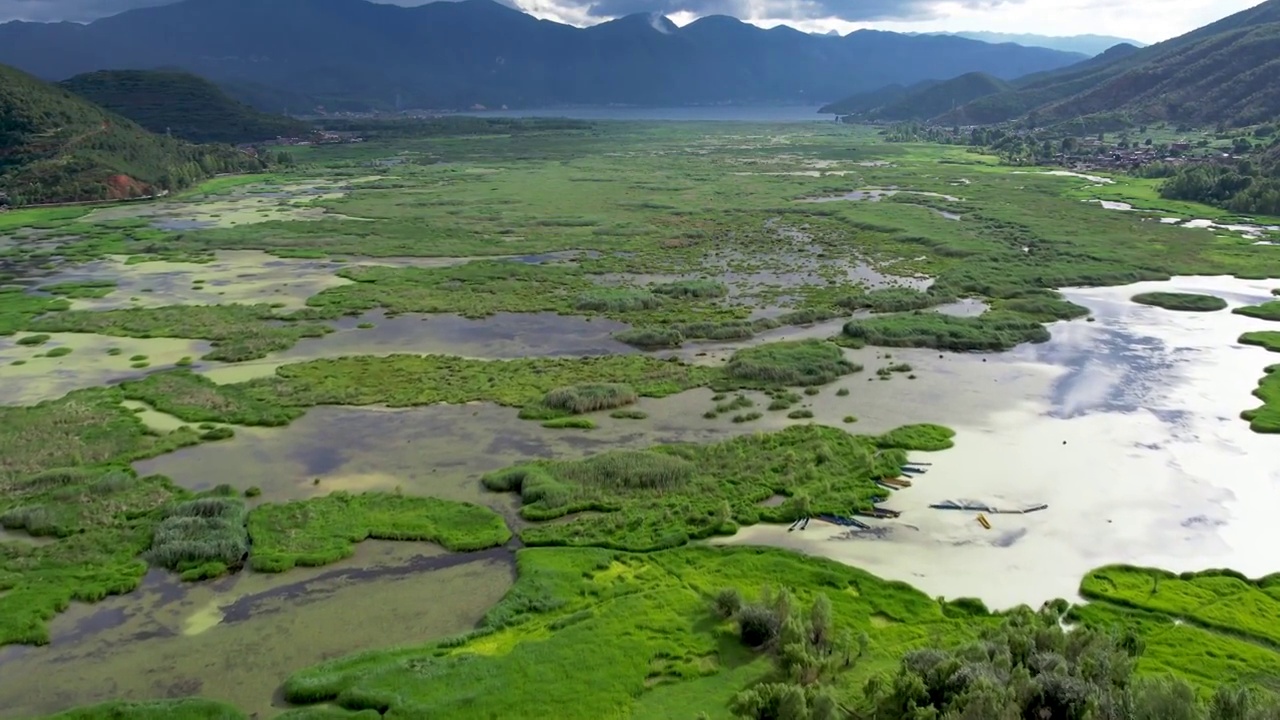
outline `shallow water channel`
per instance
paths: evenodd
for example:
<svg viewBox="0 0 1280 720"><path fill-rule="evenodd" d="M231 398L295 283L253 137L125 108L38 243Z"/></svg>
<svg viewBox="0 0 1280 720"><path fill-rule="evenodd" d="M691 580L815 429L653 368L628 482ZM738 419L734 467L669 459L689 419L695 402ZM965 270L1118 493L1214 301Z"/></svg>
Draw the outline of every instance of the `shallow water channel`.
<svg viewBox="0 0 1280 720"><path fill-rule="evenodd" d="M51 646L0 648L0 716L22 717L59 711L70 706L116 699L145 699L197 695L230 702L254 716L268 717L285 704L277 697L278 686L288 673L330 658L362 650L430 640L470 630L514 581L513 556L508 548L469 554L448 554L429 544L365 541L351 558L323 568L297 569L278 575L244 573L201 584L185 584L160 570L149 573L138 591L91 605L77 603L53 621Z"/></svg>

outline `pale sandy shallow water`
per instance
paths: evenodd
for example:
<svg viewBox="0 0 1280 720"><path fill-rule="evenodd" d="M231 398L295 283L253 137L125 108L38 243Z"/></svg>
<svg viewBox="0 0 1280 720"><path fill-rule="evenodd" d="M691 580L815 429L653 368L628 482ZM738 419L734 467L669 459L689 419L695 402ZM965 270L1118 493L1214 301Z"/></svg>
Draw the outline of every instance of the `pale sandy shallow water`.
<svg viewBox="0 0 1280 720"><path fill-rule="evenodd" d="M1183 570L1228 566L1256 577L1280 569L1273 550L1280 539L1280 438L1252 433L1238 413L1259 403L1250 394L1275 355L1235 342L1243 331L1266 329L1266 322L1223 313L1178 313L1133 304L1128 298L1141 291L1168 290L1217 294L1236 306L1267 300L1274 283L1217 278L1180 278L1173 281L1067 292L1069 299L1092 308L1098 322L1060 323L1050 343L1024 347L986 363L1021 369L1022 381L987 387L1005 397L1006 405L982 417L959 418L949 410L961 388L981 391L981 381L969 375L935 397L937 419L958 429L955 449L919 456L934 466L908 490L895 493L885 506L904 511L899 521L872 523L889 530L882 539L851 537L843 529L815 522L803 533L767 526L746 529L727 542L776 545L836 559L887 577L907 581L932 595L980 597L995 608L1075 596L1081 575L1099 565L1122 562ZM992 515L992 531L978 525L975 513L929 509L931 502L969 497L1002 505L1047 501L1049 510L1029 515Z"/></svg>

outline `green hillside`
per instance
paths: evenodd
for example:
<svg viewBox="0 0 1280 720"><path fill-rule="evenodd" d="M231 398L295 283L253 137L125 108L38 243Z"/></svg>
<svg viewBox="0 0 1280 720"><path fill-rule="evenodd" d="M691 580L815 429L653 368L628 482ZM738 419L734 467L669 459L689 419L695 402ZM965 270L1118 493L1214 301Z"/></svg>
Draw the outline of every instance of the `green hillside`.
<svg viewBox="0 0 1280 720"><path fill-rule="evenodd" d="M1271 23L1257 27L1237 29L1214 35L1124 71L1087 90L1048 104L1039 110L1041 117L1050 122L1104 113L1121 114L1136 121L1172 120L1199 124L1221 122L1237 125L1249 125L1271 120L1280 115L1280 23Z"/></svg>
<svg viewBox="0 0 1280 720"><path fill-rule="evenodd" d="M1272 119L1280 114L1280 0L1270 1L1176 38L1143 49L1120 45L1097 57L1069 67L1035 74L1013 81L1013 90L983 97L935 118L948 124L988 124L1026 117L1041 125L1088 119L1092 128L1163 120L1200 124L1223 122L1242 126Z"/></svg>
<svg viewBox="0 0 1280 720"><path fill-rule="evenodd" d="M821 107L819 113L825 114L829 113L841 115L864 115L885 106L898 102L909 95L937 84L937 80L927 80L908 86L904 86L900 84L892 84L867 92L855 94Z"/></svg>
<svg viewBox="0 0 1280 720"><path fill-rule="evenodd" d="M942 114L979 98L1006 92L1013 88L1009 83L984 73L969 73L955 78L920 89L905 96L873 113L875 118L887 120L925 120Z"/></svg>
<svg viewBox="0 0 1280 720"><path fill-rule="evenodd" d="M171 135L193 142L243 143L303 135L312 129L306 124L281 115L266 114L231 98L215 84L192 74L176 71L130 70L109 70L78 75L60 83L64 88L109 110L130 119L152 132Z"/></svg>
<svg viewBox="0 0 1280 720"><path fill-rule="evenodd" d="M118 199L151 195L158 191L181 188L216 173L260 169L259 162L228 146L195 146L176 139L158 136L75 95L12 68L0 64L0 192L6 193L12 204Z"/></svg>

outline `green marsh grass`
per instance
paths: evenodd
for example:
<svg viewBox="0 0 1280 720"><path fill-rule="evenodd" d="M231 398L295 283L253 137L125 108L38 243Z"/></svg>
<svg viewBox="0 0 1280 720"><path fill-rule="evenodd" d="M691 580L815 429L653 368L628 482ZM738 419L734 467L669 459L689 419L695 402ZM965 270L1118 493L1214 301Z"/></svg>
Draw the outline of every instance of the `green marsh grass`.
<svg viewBox="0 0 1280 720"><path fill-rule="evenodd" d="M1239 307L1233 310L1233 313L1253 318L1277 322L1280 322L1280 301L1270 301L1259 305Z"/></svg>
<svg viewBox="0 0 1280 720"><path fill-rule="evenodd" d="M686 339L677 327L637 327L616 333L612 336L620 342L645 350L676 348L681 346Z"/></svg>
<svg viewBox="0 0 1280 720"><path fill-rule="evenodd" d="M841 680L852 691L874 674L894 667L901 650L931 637L965 642L997 618L949 618L939 603L904 584L885 581L851 567L775 549L692 547L640 555L589 548L532 548L519 551L517 584L471 636L432 644L369 652L335 660L293 674L284 685L285 699L295 703L333 702L349 710L374 708L394 714L474 719L493 717L595 719L603 717L693 717L702 712L722 718L732 696L770 671L767 658L742 646L731 621L712 613L710 602L717 592L731 587L749 603L759 598L760 588L785 584L801 602L809 603L819 594L829 595L835 624L869 638L867 653ZM429 673L435 682L421 682L422 673ZM890 625L874 618L892 618ZM522 682L507 681L518 674Z"/></svg>
<svg viewBox="0 0 1280 720"><path fill-rule="evenodd" d="M357 494L337 492L326 496L283 504L262 504L249 511L248 530L253 545L248 564L255 570L263 572L282 572L296 566L316 566L329 564L350 556L356 544L368 539L433 542L453 551L472 551L503 545L512 535L500 516L487 508L463 502L376 492Z"/></svg>
<svg viewBox="0 0 1280 720"><path fill-rule="evenodd" d="M626 384L642 397L662 397L709 384L720 375L720 370L635 355L616 355L582 358L524 358L515 360L489 361L437 355L390 355L345 357L287 365L278 369L276 377L234 386L250 399L286 407L306 407L324 404L355 405L383 404L394 407L485 401L513 407L539 406L547 393L566 386L605 383Z"/></svg>
<svg viewBox="0 0 1280 720"><path fill-rule="evenodd" d="M304 337L318 337L332 331L331 326L310 322L291 322L291 315L282 315L267 304L251 305L234 305L187 305L152 308L133 308L99 311L64 311L43 316L28 323L29 329L46 332L80 332L122 337L150 338L167 337L210 340L214 347L203 359L233 362L262 358L271 352L287 349ZM132 361L141 362L144 357Z"/></svg>
<svg viewBox="0 0 1280 720"><path fill-rule="evenodd" d="M117 289L117 282L108 280L99 280L95 281L85 281L61 283L42 286L38 289L46 293L73 299L100 299L106 297Z"/></svg>
<svg viewBox="0 0 1280 720"><path fill-rule="evenodd" d="M727 286L720 282L709 280L685 280L655 285L650 287L650 291L657 294L680 298L717 298L726 296L729 290Z"/></svg>
<svg viewBox="0 0 1280 720"><path fill-rule="evenodd" d="M23 346L39 346L44 344L51 339L51 336L46 334L34 334L25 336L17 340L16 344Z"/></svg>
<svg viewBox="0 0 1280 720"><path fill-rule="evenodd" d="M759 503L776 495L809 497L813 512L844 514L884 497L886 492L873 482L879 477L897 474L909 451L950 448L950 430L937 426L907 426L878 437L854 436L837 429L814 425L796 425L777 433L757 434L708 445L664 445L641 451L613 451L575 461L546 460L526 463L485 475L482 484L491 491L518 493L522 501L521 516L537 523L521 532L522 539L529 545L592 545L636 551L679 546L691 540L733 532L739 526L767 522L790 522L799 510L789 505L762 507ZM540 522L573 516L556 524Z"/></svg>
<svg viewBox="0 0 1280 720"><path fill-rule="evenodd" d="M648 418L648 414L640 410L626 409L612 411L610 418L625 420L643 420Z"/></svg>
<svg viewBox="0 0 1280 720"><path fill-rule="evenodd" d="M126 593L137 587L147 569L139 556L151 546L152 532L163 507L190 495L161 477L138 478L124 469L66 468L22 476L0 477L0 523L8 529L56 539L50 543L31 546L20 543L0 543L0 643L44 644L49 642L48 621L75 601L96 602L110 595Z"/></svg>
<svg viewBox="0 0 1280 720"><path fill-rule="evenodd" d="M1137 294L1130 299L1136 303L1158 307L1169 310L1189 312L1211 312L1223 310L1228 306L1227 302L1221 298L1215 296L1190 293L1155 292ZM1238 314L1243 308L1235 310Z"/></svg>
<svg viewBox="0 0 1280 720"><path fill-rule="evenodd" d="M597 427L595 422L589 418L579 417L562 417L544 421L541 423L542 427L550 429L576 429L591 430Z"/></svg>
<svg viewBox="0 0 1280 720"><path fill-rule="evenodd" d="M34 329L30 327L35 319L48 313L58 313L69 309L70 303L64 298L53 298L29 294L19 287L0 285L0 336L7 336L23 330Z"/></svg>
<svg viewBox="0 0 1280 720"><path fill-rule="evenodd" d="M1046 342L1050 336L1049 331L1039 322L1014 314L990 312L978 317L958 317L929 312L917 312L849 321L843 328L844 336L858 344L888 347L919 347L956 351L996 352L1010 349L1020 344Z"/></svg>
<svg viewBox="0 0 1280 720"><path fill-rule="evenodd" d="M647 290L627 289L601 289L582 293L574 299L574 309L581 311L622 313L641 310L651 310L662 306L662 298Z"/></svg>
<svg viewBox="0 0 1280 720"><path fill-rule="evenodd" d="M187 698L172 700L157 700L140 702L115 701L70 710L43 718L43 720L247 720L247 716L232 706L224 703L196 698Z"/></svg>
<svg viewBox="0 0 1280 720"><path fill-rule="evenodd" d="M54 358L63 357L72 353L73 352L72 348L63 346L59 347L56 347L49 350L44 355L49 358Z"/></svg>
<svg viewBox="0 0 1280 720"><path fill-rule="evenodd" d="M841 376L857 372L860 368L844 358L840 348L830 343L816 340L776 342L738 350L731 357L725 367L725 373L732 380L766 385L806 386L828 384Z"/></svg>

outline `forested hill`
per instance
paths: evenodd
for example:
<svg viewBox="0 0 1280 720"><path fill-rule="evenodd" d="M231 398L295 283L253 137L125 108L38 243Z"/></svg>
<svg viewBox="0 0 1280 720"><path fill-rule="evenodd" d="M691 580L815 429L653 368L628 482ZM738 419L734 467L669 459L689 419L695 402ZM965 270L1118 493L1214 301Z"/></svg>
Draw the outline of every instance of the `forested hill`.
<svg viewBox="0 0 1280 720"><path fill-rule="evenodd" d="M285 137L298 137L313 131L307 124L282 115L266 114L231 98L213 83L192 74L176 71L115 70L82 74L60 83L66 89L100 106L134 121L153 133L168 134L193 142L246 143Z"/></svg>
<svg viewBox="0 0 1280 720"><path fill-rule="evenodd" d="M11 22L0 26L0 60L46 79L60 80L89 71L125 68L181 68L229 88L252 87L258 105L279 113L286 103L275 103L267 89L313 99L327 106L456 109L474 105L524 107L570 104L686 105L720 103L814 104L892 83L909 85L928 78L948 78L968 72L984 72L1006 79L1069 65L1085 56L1048 49L989 43L956 37L861 31L843 36L816 36L788 27L765 29L724 16L710 16L679 28L661 16L632 15L583 29L538 19L492 0L428 3L413 7L353 0L186 0L133 10L87 24ZM310 110L289 104L294 113Z"/></svg>
<svg viewBox="0 0 1280 720"><path fill-rule="evenodd" d="M0 192L7 194L11 204L117 199L150 195L158 191L182 188L218 172L259 170L259 162L228 145L195 145L148 132L131 121L108 112L73 94L12 68L0 64Z"/></svg>
<svg viewBox="0 0 1280 720"><path fill-rule="evenodd" d="M868 107L875 93L848 98L825 108L824 112L836 112L840 114L852 114L866 119L895 121L906 120L926 120L982 97L1004 92L1013 88L1008 83L985 73L969 73L946 81L923 83L897 94L891 87L877 91L885 103Z"/></svg>
<svg viewBox="0 0 1280 720"><path fill-rule="evenodd" d="M1072 67L1043 73L1013 81L1013 90L981 98L935 119L946 124L983 124L1026 118L1039 125L1084 121L1099 129L1127 124L1165 120L1194 124L1224 123L1246 125L1269 121L1280 115L1280 0L1271 0L1182 36L1142 49L1123 46Z"/></svg>

